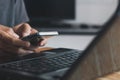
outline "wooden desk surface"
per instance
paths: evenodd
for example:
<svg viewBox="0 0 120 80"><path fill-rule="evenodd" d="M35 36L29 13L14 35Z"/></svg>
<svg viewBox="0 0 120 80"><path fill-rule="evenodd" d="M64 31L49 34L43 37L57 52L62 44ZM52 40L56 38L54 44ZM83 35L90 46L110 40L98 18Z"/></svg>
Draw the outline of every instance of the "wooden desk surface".
<svg viewBox="0 0 120 80"><path fill-rule="evenodd" d="M119 75L118 77L118 73L115 75L113 76L114 73L112 72L119 71L120 69L120 18L118 17L115 21L112 26L102 38L98 44L97 42L97 45L90 50L90 52L84 59L76 69L72 75L70 76L68 80L116 80L120 80L120 76ZM110 74L108 73L113 73L108 76L111 76L115 77L115 78L111 78L107 76L104 75ZM102 78L96 79L101 76L106 76L104 77L106 78ZM116 76L117 74L117 78L119 79L116 79ZM119 74L120 75L120 72Z"/></svg>

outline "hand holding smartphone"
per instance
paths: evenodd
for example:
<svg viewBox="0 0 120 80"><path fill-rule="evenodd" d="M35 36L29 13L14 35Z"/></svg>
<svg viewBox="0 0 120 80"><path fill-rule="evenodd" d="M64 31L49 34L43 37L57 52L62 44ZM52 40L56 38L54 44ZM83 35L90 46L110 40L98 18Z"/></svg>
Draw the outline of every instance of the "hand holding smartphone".
<svg viewBox="0 0 120 80"><path fill-rule="evenodd" d="M45 38L47 38L53 36L57 36L59 33L56 31L51 31L47 32L38 32L34 34L21 38L23 39L21 40L28 41L32 44L30 45L37 46L39 42L43 40Z"/></svg>

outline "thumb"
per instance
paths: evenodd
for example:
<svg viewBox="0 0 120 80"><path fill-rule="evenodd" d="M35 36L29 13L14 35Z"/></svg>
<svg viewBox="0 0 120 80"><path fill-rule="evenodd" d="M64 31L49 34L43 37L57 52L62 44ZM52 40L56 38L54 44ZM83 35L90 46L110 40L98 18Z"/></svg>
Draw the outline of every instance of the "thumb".
<svg viewBox="0 0 120 80"><path fill-rule="evenodd" d="M29 24L26 23L21 26L22 37L30 35L31 31L31 28Z"/></svg>

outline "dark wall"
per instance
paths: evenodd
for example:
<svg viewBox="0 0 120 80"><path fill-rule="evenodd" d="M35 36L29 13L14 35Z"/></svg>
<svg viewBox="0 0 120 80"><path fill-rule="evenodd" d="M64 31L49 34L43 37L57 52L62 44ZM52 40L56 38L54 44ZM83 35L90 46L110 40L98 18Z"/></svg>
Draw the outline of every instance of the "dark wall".
<svg viewBox="0 0 120 80"><path fill-rule="evenodd" d="M24 0L26 5L27 11L30 18L37 17L37 18L39 17L45 19L43 18L49 19L47 18L51 19L49 18L56 19L73 19L75 16L75 0Z"/></svg>

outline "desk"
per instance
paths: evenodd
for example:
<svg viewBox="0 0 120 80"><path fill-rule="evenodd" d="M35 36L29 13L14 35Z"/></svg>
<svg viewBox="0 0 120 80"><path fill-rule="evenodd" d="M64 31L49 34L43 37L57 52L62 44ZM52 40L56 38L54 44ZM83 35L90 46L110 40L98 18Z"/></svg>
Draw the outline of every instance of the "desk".
<svg viewBox="0 0 120 80"><path fill-rule="evenodd" d="M49 38L48 42L45 47L49 47L58 48L62 47L67 48L77 49L80 50L84 50L93 39L95 36L96 35L59 35L57 36L56 36Z"/></svg>

